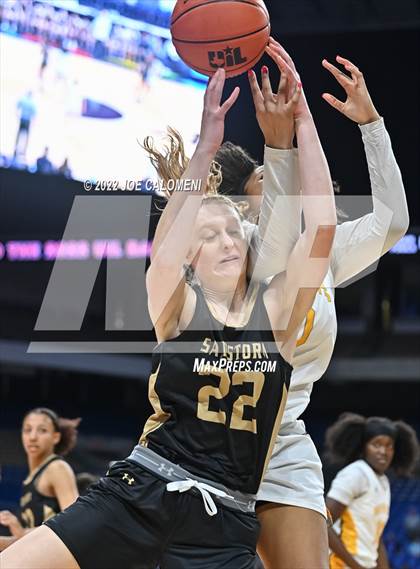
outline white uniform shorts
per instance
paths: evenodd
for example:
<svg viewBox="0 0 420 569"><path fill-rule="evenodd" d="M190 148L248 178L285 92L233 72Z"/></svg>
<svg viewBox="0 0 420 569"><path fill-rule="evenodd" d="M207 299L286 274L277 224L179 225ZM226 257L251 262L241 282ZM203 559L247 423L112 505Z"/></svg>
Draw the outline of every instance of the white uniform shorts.
<svg viewBox="0 0 420 569"><path fill-rule="evenodd" d="M327 518L327 514L324 496L324 484L321 461L311 437L306 433L304 421L299 420L281 426L279 435L277 437L270 462L257 496L258 501L264 501L306 508L317 511Z"/></svg>

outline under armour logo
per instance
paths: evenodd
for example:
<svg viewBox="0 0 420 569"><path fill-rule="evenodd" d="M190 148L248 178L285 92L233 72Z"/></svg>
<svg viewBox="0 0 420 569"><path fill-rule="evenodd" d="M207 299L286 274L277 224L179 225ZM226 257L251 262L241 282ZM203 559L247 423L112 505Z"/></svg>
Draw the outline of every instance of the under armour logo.
<svg viewBox="0 0 420 569"><path fill-rule="evenodd" d="M128 485L130 485L131 486L134 482L135 481L134 478L130 477L128 473L124 473L122 479L123 481L127 481Z"/></svg>
<svg viewBox="0 0 420 569"><path fill-rule="evenodd" d="M249 511L253 511L254 507L254 502L255 501L252 500L248 501L247 508Z"/></svg>
<svg viewBox="0 0 420 569"><path fill-rule="evenodd" d="M173 472L174 474L174 470L172 467L168 468L166 467L164 463L161 463L159 468L159 472L167 472L168 476L172 476Z"/></svg>

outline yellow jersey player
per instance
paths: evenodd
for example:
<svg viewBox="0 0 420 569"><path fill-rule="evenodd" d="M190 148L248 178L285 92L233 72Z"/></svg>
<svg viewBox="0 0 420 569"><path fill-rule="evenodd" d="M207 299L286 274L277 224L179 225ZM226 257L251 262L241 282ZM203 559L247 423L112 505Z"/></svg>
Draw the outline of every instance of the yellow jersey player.
<svg viewBox="0 0 420 569"><path fill-rule="evenodd" d="M257 512L262 525L258 548L266 569L309 569L328 566L328 546L322 465L316 449L300 417L309 404L314 383L324 375L332 357L337 333L337 322L335 306L335 288L349 281L373 264L405 234L409 224L408 209L401 175L384 122L372 102L364 79L357 67L348 60L338 57L337 61L352 75L348 76L324 60L323 65L345 89L348 98L343 104L330 96L323 96L332 106L359 125L370 176L373 200L373 211L357 219L338 223L331 256L331 266L299 332L297 344L292 363L293 369L286 408L270 462L258 494ZM272 90L266 73L261 93L251 72L250 76L259 125L265 137L264 166L260 166L241 148L228 142L218 150L215 159L221 166L222 179L218 192L242 197L250 202L251 213L259 217L258 228L250 224L252 272L254 280L261 280L284 270L286 260L301 233L301 213L298 150L293 148L293 133L284 128L281 112L276 103L276 92ZM269 54L274 58L279 54L294 68L293 61L278 42L270 38ZM301 547L302 531L305 535L305 547Z"/></svg>
<svg viewBox="0 0 420 569"><path fill-rule="evenodd" d="M329 461L343 467L334 478L326 499L327 505L335 525L329 531L329 542L331 550L330 569L373 569L377 567L384 569L389 568L385 546L382 540L382 534L388 520L391 498L389 481L386 473L390 467L398 474L405 475L409 473L417 460L419 447L417 438L413 429L403 422L380 417L365 418L359 415L348 413L341 416L326 432L326 444Z"/></svg>

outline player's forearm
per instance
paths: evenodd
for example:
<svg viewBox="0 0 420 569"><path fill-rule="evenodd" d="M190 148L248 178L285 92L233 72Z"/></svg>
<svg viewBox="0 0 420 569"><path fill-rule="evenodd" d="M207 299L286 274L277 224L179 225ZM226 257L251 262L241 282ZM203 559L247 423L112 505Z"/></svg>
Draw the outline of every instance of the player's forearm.
<svg viewBox="0 0 420 569"><path fill-rule="evenodd" d="M348 551L344 545L340 538L334 530L331 527L328 532L329 547L336 555L346 563L346 565L352 569L362 569L358 562L354 558Z"/></svg>
<svg viewBox="0 0 420 569"><path fill-rule="evenodd" d="M335 284L338 285L352 278L371 265L392 247L406 233L409 223L409 218L405 193L400 171L393 154L390 138L386 130L382 119L360 127L362 133L369 170L373 200L373 211L360 218L342 223L337 229L331 263Z"/></svg>
<svg viewBox="0 0 420 569"><path fill-rule="evenodd" d="M374 122L360 126L368 166L373 198L374 231L385 238L383 250L388 251L407 231L409 224L409 215L405 192L401 174L393 152L390 138L382 118ZM376 207L376 200L379 200L393 212L390 226L383 221L381 214L381 208Z"/></svg>
<svg viewBox="0 0 420 569"><path fill-rule="evenodd" d="M200 190L193 193L181 190L173 192L160 218L153 241L152 260L158 259L160 265L182 266L191 244L191 235L197 214L200 209L210 167L214 154L202 148L198 145L181 180L189 180L200 181Z"/></svg>
<svg viewBox="0 0 420 569"><path fill-rule="evenodd" d="M296 132L298 144L299 168L303 199L302 204L305 221L306 231L315 234L319 226L336 226L336 209L331 178L327 161L322 148L314 122L310 114L296 120Z"/></svg>
<svg viewBox="0 0 420 569"><path fill-rule="evenodd" d="M296 121L296 129L299 147L299 161L303 195L303 209L305 217L305 230L299 238L288 260L286 272L286 279L283 285L285 297L284 307L279 317L277 330L285 330L282 340L288 344L286 349L289 354L297 329L313 302L317 290L321 285L329 268L330 254L335 234L336 218L333 190L328 167L317 134L312 118L308 115ZM312 170L314 174L313 180L311 174Z"/></svg>
<svg viewBox="0 0 420 569"><path fill-rule="evenodd" d="M300 235L301 229L301 211L300 188L297 150L282 150L266 147L264 157L263 197L259 219L258 226L251 244L251 263L254 278L261 280L285 270L289 256Z"/></svg>

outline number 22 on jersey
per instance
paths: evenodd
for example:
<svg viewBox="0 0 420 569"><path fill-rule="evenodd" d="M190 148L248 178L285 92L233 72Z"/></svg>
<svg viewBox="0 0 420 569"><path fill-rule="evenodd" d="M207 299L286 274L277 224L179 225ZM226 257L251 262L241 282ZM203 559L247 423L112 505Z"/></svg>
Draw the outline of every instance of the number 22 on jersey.
<svg viewBox="0 0 420 569"><path fill-rule="evenodd" d="M231 385L241 385L246 382L253 383L253 390L252 395L240 395L233 404L232 412L229 427L233 429L250 431L255 434L257 433L257 422L255 418L248 420L243 418L245 406L256 407L262 391L265 379L264 373L252 371L243 372L234 372L231 379L228 372L225 370L214 369L210 372L199 372L200 375L213 375L220 378L220 382L218 386L212 386L208 385L201 388L198 393L197 417L202 420L217 423L226 424L227 420L225 410L213 411L209 409L210 401L210 396L220 400L228 395Z"/></svg>

